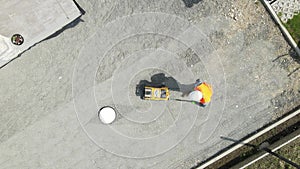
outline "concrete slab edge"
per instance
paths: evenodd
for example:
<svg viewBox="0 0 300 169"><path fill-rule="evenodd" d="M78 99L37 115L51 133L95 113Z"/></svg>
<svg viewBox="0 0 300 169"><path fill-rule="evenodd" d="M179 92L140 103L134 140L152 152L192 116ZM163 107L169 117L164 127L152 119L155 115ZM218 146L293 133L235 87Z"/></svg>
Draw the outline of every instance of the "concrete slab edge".
<svg viewBox="0 0 300 169"><path fill-rule="evenodd" d="M288 31L282 23L280 19L276 13L273 9L272 7L267 0L261 0L261 1L268 11L274 20L275 22L279 27L283 34L286 38L288 42L295 51L300 58L300 50L297 44Z"/></svg>
<svg viewBox="0 0 300 169"><path fill-rule="evenodd" d="M0 52L1 50L0 57L0 69L2 68L17 58L22 54L37 44L41 42L65 27L67 25L71 23L78 18L82 17L82 11L74 0L72 0L74 6L78 11L77 13L72 15L68 16L68 20L67 22L58 20L59 21L56 22L61 23L65 22L65 24L57 27L54 27L54 29L50 28L46 31L41 33L37 36L32 38L30 44L25 44L25 43L21 46L16 46L12 44L10 39L11 38L0 35Z"/></svg>
<svg viewBox="0 0 300 169"><path fill-rule="evenodd" d="M257 138L281 124L294 117L300 114L300 109L296 110L298 111L295 111L287 116L274 123L267 127L255 134L243 141L244 144L239 144L236 145L224 152L212 159L204 163L198 167L196 168L199 169L203 169L211 165L217 161L221 159L227 155L229 155L229 154L243 146L245 144L250 142Z"/></svg>

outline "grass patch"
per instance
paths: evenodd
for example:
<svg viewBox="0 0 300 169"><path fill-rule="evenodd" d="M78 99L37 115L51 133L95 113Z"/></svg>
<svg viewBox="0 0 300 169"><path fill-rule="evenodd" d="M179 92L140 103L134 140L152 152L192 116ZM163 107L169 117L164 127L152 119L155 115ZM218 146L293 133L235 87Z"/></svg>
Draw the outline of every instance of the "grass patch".
<svg viewBox="0 0 300 169"><path fill-rule="evenodd" d="M295 41L298 45L299 47L300 43L300 14L296 15L291 19L288 20L287 23L284 23L285 26L288 30L294 39Z"/></svg>

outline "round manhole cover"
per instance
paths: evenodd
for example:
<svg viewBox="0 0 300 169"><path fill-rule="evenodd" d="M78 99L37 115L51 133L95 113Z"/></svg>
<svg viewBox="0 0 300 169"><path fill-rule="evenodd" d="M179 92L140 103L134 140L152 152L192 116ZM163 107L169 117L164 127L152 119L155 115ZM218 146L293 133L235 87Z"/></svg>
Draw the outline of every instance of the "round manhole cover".
<svg viewBox="0 0 300 169"><path fill-rule="evenodd" d="M24 41L23 35L22 37L20 34L14 34L11 38L11 42L16 45L22 45Z"/></svg>

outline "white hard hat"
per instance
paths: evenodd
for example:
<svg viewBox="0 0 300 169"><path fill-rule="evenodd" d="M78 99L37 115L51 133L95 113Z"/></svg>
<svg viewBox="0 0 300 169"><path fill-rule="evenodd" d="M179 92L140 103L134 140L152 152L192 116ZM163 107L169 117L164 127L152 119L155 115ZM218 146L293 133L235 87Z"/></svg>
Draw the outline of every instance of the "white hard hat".
<svg viewBox="0 0 300 169"><path fill-rule="evenodd" d="M194 101L199 102L202 98L203 97L201 92L197 90L195 91L194 91L190 93L189 94L188 96L191 101Z"/></svg>
<svg viewBox="0 0 300 169"><path fill-rule="evenodd" d="M114 121L116 117L116 113L114 109L112 107L106 106L107 107L102 107L99 112L99 117L101 121L105 124L109 124L113 122Z"/></svg>

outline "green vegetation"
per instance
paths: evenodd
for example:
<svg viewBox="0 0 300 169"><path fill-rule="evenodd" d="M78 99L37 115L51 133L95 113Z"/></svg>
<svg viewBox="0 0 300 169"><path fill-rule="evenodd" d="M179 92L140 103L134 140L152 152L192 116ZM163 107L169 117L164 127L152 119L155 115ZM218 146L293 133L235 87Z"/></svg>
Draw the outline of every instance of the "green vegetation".
<svg viewBox="0 0 300 169"><path fill-rule="evenodd" d="M291 19L287 21L288 22L284 24L285 26L288 30L294 39L295 41L298 45L299 47L300 41L300 14L296 15Z"/></svg>

